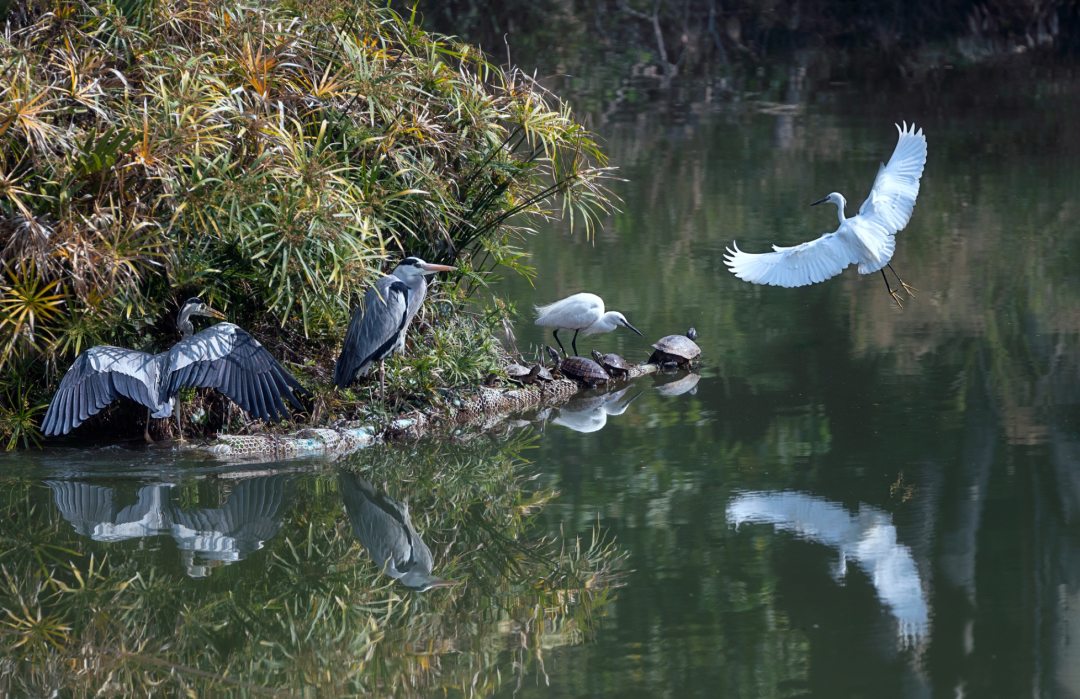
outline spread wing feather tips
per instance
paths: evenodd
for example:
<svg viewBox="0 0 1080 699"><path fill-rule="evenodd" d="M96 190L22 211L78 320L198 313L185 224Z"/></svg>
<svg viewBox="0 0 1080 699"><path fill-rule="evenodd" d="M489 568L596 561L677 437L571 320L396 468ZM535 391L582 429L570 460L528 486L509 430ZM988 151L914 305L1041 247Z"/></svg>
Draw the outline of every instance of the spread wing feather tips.
<svg viewBox="0 0 1080 699"><path fill-rule="evenodd" d="M734 249L728 248L724 261L738 278L754 283L785 287L799 287L826 280L838 274L854 261L849 250L835 234L831 233L814 240L791 247L774 246L774 252L757 254L742 252L734 242Z"/></svg>

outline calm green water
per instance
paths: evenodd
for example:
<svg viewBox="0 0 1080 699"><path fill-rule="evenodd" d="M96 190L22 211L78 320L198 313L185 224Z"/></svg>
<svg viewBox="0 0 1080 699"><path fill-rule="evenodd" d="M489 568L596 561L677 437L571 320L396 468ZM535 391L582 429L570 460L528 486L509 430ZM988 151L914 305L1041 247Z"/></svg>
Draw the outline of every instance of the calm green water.
<svg viewBox="0 0 1080 699"><path fill-rule="evenodd" d="M1080 306L1080 132L1075 112L1080 85L1069 81L967 83L958 77L933 92L903 91L867 99L840 86L821 93L790 90L791 106L713 103L697 92L645 108L590 115L620 173L621 210L592 241L556 225L528 241L538 275L534 285L512 278L497 290L524 310L580 290L599 293L651 339L696 326L704 361L697 376L648 377L608 400L580 401L462 444L432 444L360 454L336 463L317 460L234 466L137 447L66 447L3 459L4 606L14 606L13 570L31 578L37 562L109 557L116 579L139 575L140 595L100 624L101 646L143 627L147 654L301 695L489 696L1070 697L1080 695ZM748 252L799 242L836 228L834 209L807 205L836 189L858 207L896 140L893 121L911 119L926 129L930 154L912 223L899 237L893 266L920 292L900 310L876 278L849 271L827 283L795 290L755 287L733 278L723 266L723 250L734 238ZM350 480L339 469L361 474L379 497L404 503L433 556L435 574L465 583L417 594L379 572L369 557ZM0 664L0 688L64 686L64 671L41 661L31 680ZM644 360L650 343L621 330L578 343ZM522 349L550 340L523 318L516 331ZM588 548L597 527L615 548ZM85 602L107 608L104 593Z"/></svg>

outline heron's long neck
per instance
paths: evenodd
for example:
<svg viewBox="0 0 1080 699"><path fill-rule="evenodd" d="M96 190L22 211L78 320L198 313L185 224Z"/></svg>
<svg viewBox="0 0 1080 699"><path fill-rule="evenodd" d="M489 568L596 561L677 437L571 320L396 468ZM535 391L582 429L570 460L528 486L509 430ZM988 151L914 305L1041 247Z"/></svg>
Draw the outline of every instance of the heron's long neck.
<svg viewBox="0 0 1080 699"><path fill-rule="evenodd" d="M179 330L182 339L186 339L190 337L194 334L194 328L190 318L190 311L185 307L181 311L177 321L177 329Z"/></svg>
<svg viewBox="0 0 1080 699"><path fill-rule="evenodd" d="M840 203L838 205L838 215L839 221L842 225L846 221L845 208L846 204L846 200L841 195L840 199Z"/></svg>
<svg viewBox="0 0 1080 699"><path fill-rule="evenodd" d="M416 275L402 280L409 288L408 318L409 322L419 309L426 296L427 282L423 275Z"/></svg>

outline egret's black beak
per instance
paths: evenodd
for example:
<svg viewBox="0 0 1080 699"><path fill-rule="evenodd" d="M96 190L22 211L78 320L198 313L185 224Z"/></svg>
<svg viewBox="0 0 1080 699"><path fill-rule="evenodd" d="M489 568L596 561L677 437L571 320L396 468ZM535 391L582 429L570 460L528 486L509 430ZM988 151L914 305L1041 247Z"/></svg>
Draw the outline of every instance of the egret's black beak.
<svg viewBox="0 0 1080 699"><path fill-rule="evenodd" d="M642 333L639 331L627 321L624 321L624 325L631 330L637 334L643 337Z"/></svg>
<svg viewBox="0 0 1080 699"><path fill-rule="evenodd" d="M811 206L815 206L826 202L830 200L828 196L826 197L821 199L811 204Z"/></svg>

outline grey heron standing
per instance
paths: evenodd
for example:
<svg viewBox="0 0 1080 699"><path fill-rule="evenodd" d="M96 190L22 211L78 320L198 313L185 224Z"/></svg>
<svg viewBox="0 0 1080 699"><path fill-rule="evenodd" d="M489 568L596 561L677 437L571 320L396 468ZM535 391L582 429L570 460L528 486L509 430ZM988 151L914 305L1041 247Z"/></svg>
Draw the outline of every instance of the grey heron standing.
<svg viewBox="0 0 1080 699"><path fill-rule="evenodd" d="M426 296L427 286L426 276L442 271L454 271L455 267L430 263L415 257L407 257L390 274L381 279L366 292L363 305L353 311L341 353L335 365L335 384L343 390L359 378L368 374L373 363L379 362L380 397L385 395L383 360L404 348L407 329Z"/></svg>
<svg viewBox="0 0 1080 699"><path fill-rule="evenodd" d="M548 305L536 307L537 317L535 324L539 326L552 327L554 337L565 356L566 352L558 336L558 330L573 330L572 348L577 356L576 339L579 332L584 336L612 331L621 326L629 329L641 336L640 332L630 324L622 313L615 311L605 312L605 305L603 299L592 293L578 293Z"/></svg>
<svg viewBox="0 0 1080 699"><path fill-rule="evenodd" d="M166 418L172 415L175 396L184 388L214 387L248 413L266 421L276 421L288 412L282 397L301 409L292 389L307 393L296 379L252 336L234 324L222 322L195 334L191 318L195 316L225 318L223 314L196 298L189 298L180 309L176 323L183 339L169 350L153 355L140 351L105 345L93 347L79 355L64 377L49 406L42 424L42 431L47 436L66 434L120 396L125 396L148 408L148 417L144 436L149 442L149 417ZM178 409L177 422L183 440Z"/></svg>
<svg viewBox="0 0 1080 699"><path fill-rule="evenodd" d="M403 585L415 591L422 592L438 587L452 586L459 583L432 576L433 558L430 550L420 538L409 515L408 506L376 491L369 482L347 471L340 471L339 481L346 511L355 535L361 545L385 574L400 581Z"/></svg>

